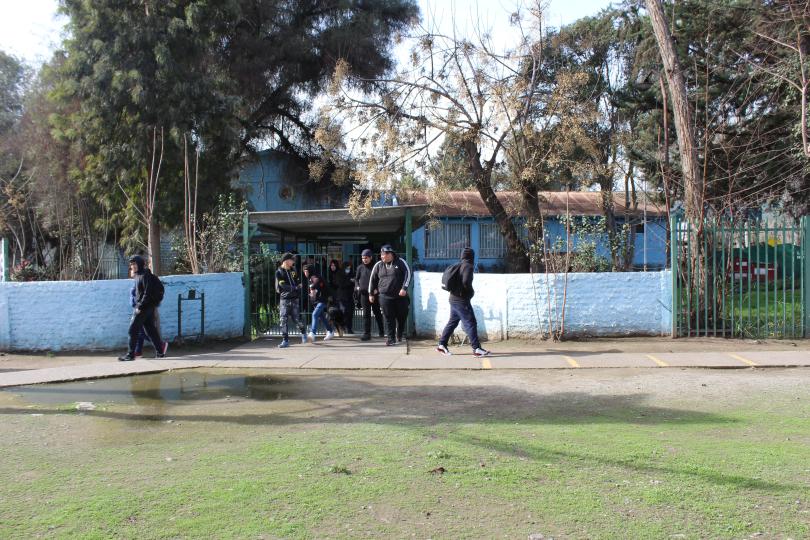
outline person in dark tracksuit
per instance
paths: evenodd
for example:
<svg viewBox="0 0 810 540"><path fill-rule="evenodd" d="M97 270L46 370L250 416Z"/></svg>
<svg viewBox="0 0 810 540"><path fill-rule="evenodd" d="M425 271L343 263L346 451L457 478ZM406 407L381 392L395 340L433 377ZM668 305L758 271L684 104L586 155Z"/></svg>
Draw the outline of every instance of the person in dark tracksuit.
<svg viewBox="0 0 810 540"><path fill-rule="evenodd" d="M121 361L130 361L135 359L135 350L139 334L142 328L150 340L156 347L156 358L164 358L168 347L168 342L163 342L155 323L155 312L162 299L163 287L159 280L145 265L145 261L141 256L135 255L129 259L130 270L134 275L137 297L128 331L129 337L128 352L117 359Z"/></svg>
<svg viewBox="0 0 810 540"><path fill-rule="evenodd" d="M307 342L306 329L300 318L301 281L294 266L294 255L286 252L282 257L281 264L275 273L276 291L280 296L279 312L283 338L278 347L285 348L289 346L288 323L290 318L300 331L302 344Z"/></svg>
<svg viewBox="0 0 810 540"><path fill-rule="evenodd" d="M360 341L369 341L371 338L371 316L372 310L376 320L380 338L385 336L383 318L380 308L379 302L370 302L370 296L378 297L378 291L373 291L369 294L369 286L373 265L373 252L369 249L364 249L361 254L361 264L358 266L355 277L355 289L358 293L361 306L363 310L364 332Z"/></svg>
<svg viewBox="0 0 810 540"><path fill-rule="evenodd" d="M134 357L137 358L142 356L143 347L146 337L143 327L142 326L137 336L135 347L133 351ZM134 310L137 304L137 287L134 278L134 274L130 272L133 279L133 284L130 293L130 300L131 308Z"/></svg>
<svg viewBox="0 0 810 540"><path fill-rule="evenodd" d="M387 346L392 346L402 342L404 336L409 304L408 293L407 293L411 278L410 268L404 260L398 257L391 246L386 244L381 249L381 260L376 263L372 270L368 288L369 302L374 303L374 290L379 292L378 300L386 321L387 331Z"/></svg>
<svg viewBox="0 0 810 540"><path fill-rule="evenodd" d="M455 291L451 291L449 297L451 315L440 337L436 350L445 355L452 355L447 346L452 335L460 321L469 339L475 357L489 356L490 352L482 348L477 334L477 321L471 303L471 299L474 295L473 282L474 251L468 247L462 251L460 263L461 289Z"/></svg>

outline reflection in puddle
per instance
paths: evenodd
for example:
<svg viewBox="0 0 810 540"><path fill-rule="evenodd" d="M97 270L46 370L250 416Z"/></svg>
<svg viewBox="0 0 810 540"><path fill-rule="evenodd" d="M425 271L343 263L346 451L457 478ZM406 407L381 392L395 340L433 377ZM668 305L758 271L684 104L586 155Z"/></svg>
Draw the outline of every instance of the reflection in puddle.
<svg viewBox="0 0 810 540"><path fill-rule="evenodd" d="M174 403L228 399L246 399L259 401L276 400L285 397L280 391L286 381L267 375L213 372L202 370L182 370L155 374L55 384L47 384L16 388L8 391L32 403L43 404L60 404L78 402L133 404L144 406L153 406L165 403Z"/></svg>

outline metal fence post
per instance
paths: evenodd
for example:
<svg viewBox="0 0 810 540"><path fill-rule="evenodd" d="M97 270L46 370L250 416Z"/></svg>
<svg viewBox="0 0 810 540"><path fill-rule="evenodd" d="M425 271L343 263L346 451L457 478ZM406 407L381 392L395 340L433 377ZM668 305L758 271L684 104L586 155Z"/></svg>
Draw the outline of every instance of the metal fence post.
<svg viewBox="0 0 810 540"><path fill-rule="evenodd" d="M9 256L8 241L4 238L0 238L0 282L5 281L9 281L9 269L10 261Z"/></svg>
<svg viewBox="0 0 810 540"><path fill-rule="evenodd" d="M808 255L810 255L810 219L807 215L801 218L802 238L802 288L803 330L804 337L810 337L810 289L810 264L808 264Z"/></svg>
<svg viewBox="0 0 810 540"><path fill-rule="evenodd" d="M672 276L672 303L671 307L672 311L671 324L672 324L671 333L672 338L678 337L679 294L678 287L678 269L677 246L677 215L673 214L670 218L670 264Z"/></svg>
<svg viewBox="0 0 810 540"><path fill-rule="evenodd" d="M251 337L251 284L249 252L250 241L249 234L249 214L246 210L243 217L243 269L244 291L244 324L243 333L244 337L250 339Z"/></svg>

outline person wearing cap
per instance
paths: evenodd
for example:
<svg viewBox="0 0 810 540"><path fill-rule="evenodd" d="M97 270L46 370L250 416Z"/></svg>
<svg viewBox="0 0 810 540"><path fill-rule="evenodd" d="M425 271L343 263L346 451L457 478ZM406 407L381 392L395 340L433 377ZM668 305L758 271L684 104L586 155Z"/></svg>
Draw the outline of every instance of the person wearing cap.
<svg viewBox="0 0 810 540"><path fill-rule="evenodd" d="M489 356L489 352L481 347L477 331L477 321L471 303L474 292L472 284L473 280L474 260L475 254L473 249L467 247L462 250L459 269L461 280L461 284L458 290L450 292L449 299L451 315L440 337L436 350L446 356L452 355L447 346L452 335L460 321L470 341L474 356L478 357Z"/></svg>
<svg viewBox="0 0 810 540"><path fill-rule="evenodd" d="M369 302L375 302L374 291L379 293L378 299L385 318L387 329L387 346L392 346L402 342L404 336L409 304L408 293L411 277L411 272L409 267L403 259L399 258L390 245L386 244L381 247L381 260L374 265L371 273L368 290Z"/></svg>
<svg viewBox="0 0 810 540"><path fill-rule="evenodd" d="M361 306L363 310L364 332L360 341L369 341L371 338L371 316L372 310L376 320L380 338L385 336L383 318L380 308L379 302L374 302L370 301L370 297L378 298L378 291L369 292L369 285L372 271L374 266L373 259L373 252L369 249L364 249L361 254L361 264L358 266L355 277L355 289L358 293Z"/></svg>
<svg viewBox="0 0 810 540"><path fill-rule="evenodd" d="M161 339L160 333L155 322L155 312L163 298L164 288L158 277L153 274L146 266L144 258L137 254L129 258L129 268L134 277L135 283L136 297L133 312L128 331L129 338L128 347L128 352L117 359L121 361L131 361L135 359L135 355L138 336L142 330L155 346L157 359L165 357L169 344Z"/></svg>
<svg viewBox="0 0 810 540"><path fill-rule="evenodd" d="M327 299L326 282L316 273L314 265L305 265L303 271L305 276L308 280L309 294L310 303L313 307L311 329L308 335L310 342L314 343L319 321L322 321L326 330L326 334L323 340L327 341L333 338L334 335L332 327L326 317L325 312L327 305Z"/></svg>
<svg viewBox="0 0 810 540"><path fill-rule="evenodd" d="M276 291L280 299L279 307L280 323L282 330L282 341L278 347L285 348L289 346L288 323L290 318L300 331L302 344L307 342L305 325L301 322L300 313L301 282L294 265L294 255L288 252L283 254L280 265L275 274Z"/></svg>

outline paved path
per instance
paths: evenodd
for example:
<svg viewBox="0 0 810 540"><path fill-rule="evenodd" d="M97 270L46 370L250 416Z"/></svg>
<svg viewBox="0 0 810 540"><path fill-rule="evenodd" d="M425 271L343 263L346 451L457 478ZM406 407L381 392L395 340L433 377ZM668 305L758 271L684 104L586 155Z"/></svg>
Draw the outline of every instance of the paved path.
<svg viewBox="0 0 810 540"><path fill-rule="evenodd" d="M805 342L791 350L742 350L738 352L593 352L578 350L544 349L541 344L536 351L511 351L509 342L491 343L492 356L484 358L475 358L467 347L456 347L454 356L444 357L426 345L385 347L379 341L367 343L349 339L336 339L329 342L303 345L299 343L282 350L276 348L278 340L257 340L227 351L185 356L159 360L147 359L130 362L116 362L112 354L109 361L101 361L97 358L91 363L0 373L0 388L4 387L161 372L169 370L206 367L220 368L331 369L445 370L450 369L476 370L497 369L575 369L598 368L749 368L766 367L810 367L810 349Z"/></svg>

